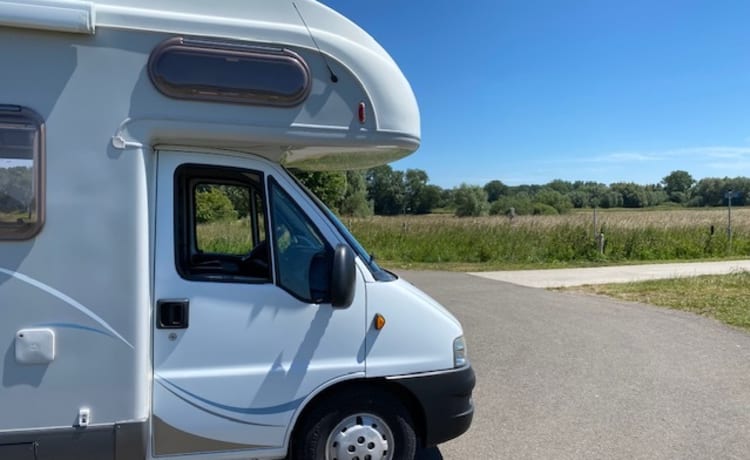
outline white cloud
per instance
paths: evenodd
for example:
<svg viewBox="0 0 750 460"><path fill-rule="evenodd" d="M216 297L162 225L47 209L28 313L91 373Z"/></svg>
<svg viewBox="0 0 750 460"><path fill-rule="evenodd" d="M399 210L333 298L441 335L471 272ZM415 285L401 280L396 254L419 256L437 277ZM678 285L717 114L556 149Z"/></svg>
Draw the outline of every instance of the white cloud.
<svg viewBox="0 0 750 460"><path fill-rule="evenodd" d="M706 147L699 147L670 150L663 152L665 157L684 156L711 158L750 158L750 147L713 146Z"/></svg>
<svg viewBox="0 0 750 460"><path fill-rule="evenodd" d="M622 152L620 153L613 153L591 159L591 161L600 162L619 163L638 162L653 161L661 159L657 155L633 152Z"/></svg>
<svg viewBox="0 0 750 460"><path fill-rule="evenodd" d="M750 147L716 146L707 146L705 147L691 147L651 151L631 151L607 153L595 156L575 158L569 161L580 163L641 163L645 162L674 160L676 158L694 161L714 159L746 159L750 160Z"/></svg>

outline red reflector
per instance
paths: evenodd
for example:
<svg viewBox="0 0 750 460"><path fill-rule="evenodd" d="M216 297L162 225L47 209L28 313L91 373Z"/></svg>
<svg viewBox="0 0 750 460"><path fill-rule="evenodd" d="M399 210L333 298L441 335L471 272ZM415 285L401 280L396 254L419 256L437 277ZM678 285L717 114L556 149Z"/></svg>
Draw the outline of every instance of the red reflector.
<svg viewBox="0 0 750 460"><path fill-rule="evenodd" d="M359 123L364 124L366 120L366 106L364 102L360 102L358 108L358 113Z"/></svg>

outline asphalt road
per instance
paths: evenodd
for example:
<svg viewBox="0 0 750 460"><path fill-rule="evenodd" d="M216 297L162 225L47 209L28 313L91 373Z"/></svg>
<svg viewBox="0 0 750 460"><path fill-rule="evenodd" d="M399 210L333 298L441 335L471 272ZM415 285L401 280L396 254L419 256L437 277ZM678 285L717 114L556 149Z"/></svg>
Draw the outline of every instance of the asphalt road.
<svg viewBox="0 0 750 460"><path fill-rule="evenodd" d="M450 308L463 323L468 341L469 355L478 377L475 398L476 410L473 425L465 435L421 456L428 459L517 459L750 459L750 334L695 315L655 307L578 294L545 291L459 273L437 272L402 272L404 277Z"/></svg>

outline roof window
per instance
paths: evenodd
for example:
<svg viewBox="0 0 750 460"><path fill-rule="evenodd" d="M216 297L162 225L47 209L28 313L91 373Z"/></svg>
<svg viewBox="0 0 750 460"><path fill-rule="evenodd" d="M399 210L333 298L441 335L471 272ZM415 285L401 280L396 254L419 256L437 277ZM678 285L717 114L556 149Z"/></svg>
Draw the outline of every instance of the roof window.
<svg viewBox="0 0 750 460"><path fill-rule="evenodd" d="M285 107L296 106L305 100L310 91L311 81L309 68L299 55L287 49L252 45L236 42L193 39L178 37L163 42L152 52L149 62L149 74L153 83L160 92L171 98Z"/></svg>

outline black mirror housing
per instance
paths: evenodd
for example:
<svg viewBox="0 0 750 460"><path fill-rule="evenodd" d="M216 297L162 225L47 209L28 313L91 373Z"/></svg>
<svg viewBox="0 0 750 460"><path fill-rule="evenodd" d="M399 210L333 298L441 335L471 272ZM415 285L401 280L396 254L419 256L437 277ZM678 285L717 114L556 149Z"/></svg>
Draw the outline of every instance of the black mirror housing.
<svg viewBox="0 0 750 460"><path fill-rule="evenodd" d="M355 258L352 250L344 244L340 244L335 248L332 266L331 279L331 298L332 306L336 308L347 308L352 304L355 292L356 273Z"/></svg>

